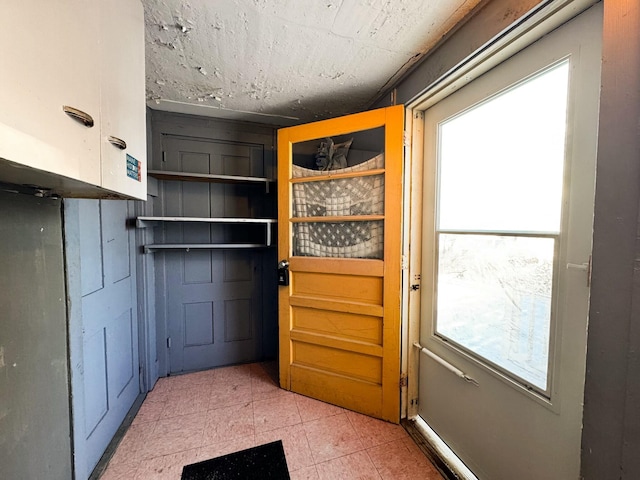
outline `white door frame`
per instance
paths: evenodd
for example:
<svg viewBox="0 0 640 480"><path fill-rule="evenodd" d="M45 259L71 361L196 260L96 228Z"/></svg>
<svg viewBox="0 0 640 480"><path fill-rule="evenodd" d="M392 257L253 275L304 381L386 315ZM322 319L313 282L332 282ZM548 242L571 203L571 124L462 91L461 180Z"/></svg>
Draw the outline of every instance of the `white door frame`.
<svg viewBox="0 0 640 480"><path fill-rule="evenodd" d="M402 373L408 377L408 386L402 390L402 417L417 421L416 426L446 463L463 478L475 478L418 416L418 367L420 350L413 345L419 342L420 324L420 297L422 258L422 236L424 137L424 112L430 107L461 88L558 27L567 22L598 2L598 0L549 0L543 2L535 9L512 25L508 32L479 49L438 79L423 93L408 102L406 106L405 185L404 203L405 207L403 234L403 340Z"/></svg>

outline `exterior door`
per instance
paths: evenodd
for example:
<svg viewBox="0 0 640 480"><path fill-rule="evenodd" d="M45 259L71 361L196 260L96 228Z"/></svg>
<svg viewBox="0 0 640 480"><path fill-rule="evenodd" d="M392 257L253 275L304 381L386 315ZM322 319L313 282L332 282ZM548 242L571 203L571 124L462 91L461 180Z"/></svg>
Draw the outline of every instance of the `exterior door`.
<svg viewBox="0 0 640 480"><path fill-rule="evenodd" d="M64 204L65 212L65 242L69 295L69 346L70 350L74 461L77 480L88 478L140 392L136 287L134 252L134 228L127 228L128 220L134 217L133 202L106 200L66 200Z"/></svg>
<svg viewBox="0 0 640 480"><path fill-rule="evenodd" d="M279 294L280 382L283 388L372 416L395 422L399 422L401 222L404 108L397 106L279 130L278 135L278 231L281 285Z"/></svg>
<svg viewBox="0 0 640 480"><path fill-rule="evenodd" d="M262 358L263 340L263 301L262 260L266 252L262 249L222 249L157 252L153 255L162 262L162 278L161 307L167 318L169 365L168 372L172 374L258 360ZM160 194L162 215L180 217L232 217L263 218L271 215L264 195L264 186L200 182L162 181ZM163 137L164 160L161 166L162 170L202 174L251 176L264 177L264 149L261 145L167 136ZM162 243L234 244L264 237L264 227L260 225L216 225L192 223L166 225L155 235L163 235Z"/></svg>
<svg viewBox="0 0 640 480"><path fill-rule="evenodd" d="M423 246L423 280L420 344L419 415L480 479L578 479L579 471L593 208L600 68L601 4L542 39L425 112L425 190Z"/></svg>

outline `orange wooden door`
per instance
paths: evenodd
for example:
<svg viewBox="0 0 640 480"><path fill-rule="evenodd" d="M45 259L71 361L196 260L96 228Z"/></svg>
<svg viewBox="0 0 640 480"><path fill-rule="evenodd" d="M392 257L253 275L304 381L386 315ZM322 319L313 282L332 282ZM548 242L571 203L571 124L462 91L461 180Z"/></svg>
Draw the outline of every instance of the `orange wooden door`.
<svg viewBox="0 0 640 480"><path fill-rule="evenodd" d="M279 260L289 262L289 284L279 288L279 339L280 381L282 388L392 422L399 422L402 170L404 106L386 108L278 130L278 240ZM322 170L315 164L324 162L316 153L320 145L329 143L330 138L337 148L333 157L336 169Z"/></svg>

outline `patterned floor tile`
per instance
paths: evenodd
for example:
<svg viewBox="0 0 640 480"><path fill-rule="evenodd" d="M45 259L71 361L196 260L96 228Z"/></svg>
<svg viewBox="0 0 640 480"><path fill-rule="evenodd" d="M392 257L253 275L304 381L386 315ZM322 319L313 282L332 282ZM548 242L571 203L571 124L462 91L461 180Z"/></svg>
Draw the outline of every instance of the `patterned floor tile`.
<svg viewBox="0 0 640 480"><path fill-rule="evenodd" d="M292 480L372 479L415 480L443 480L439 474L402 427L378 420L281 389L277 383L277 363L241 365L159 379L154 388L148 395L105 470L101 480L180 480L183 465L206 460L281 439Z"/></svg>

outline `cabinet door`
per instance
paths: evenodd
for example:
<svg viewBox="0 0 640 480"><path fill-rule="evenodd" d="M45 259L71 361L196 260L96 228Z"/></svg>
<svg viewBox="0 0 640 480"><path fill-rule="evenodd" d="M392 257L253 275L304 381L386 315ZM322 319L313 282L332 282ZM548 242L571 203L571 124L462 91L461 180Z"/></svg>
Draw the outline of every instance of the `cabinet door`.
<svg viewBox="0 0 640 480"><path fill-rule="evenodd" d="M146 200L145 76L144 71L144 20L143 7L139 0L111 0L107 2L100 2L101 34L101 112L102 128L101 135L102 171L102 187L117 193L140 199ZM118 145L118 140L124 141L127 145L122 144Z"/></svg>
<svg viewBox="0 0 640 480"><path fill-rule="evenodd" d="M81 0L69 0L50 2L35 0L5 0L2 7L3 26L0 30L0 43L2 47L2 71L0 81L0 158L96 185L100 185L99 152L99 88L97 46L97 4ZM87 113L93 117L96 125L91 128L65 114L62 106L69 106Z"/></svg>

